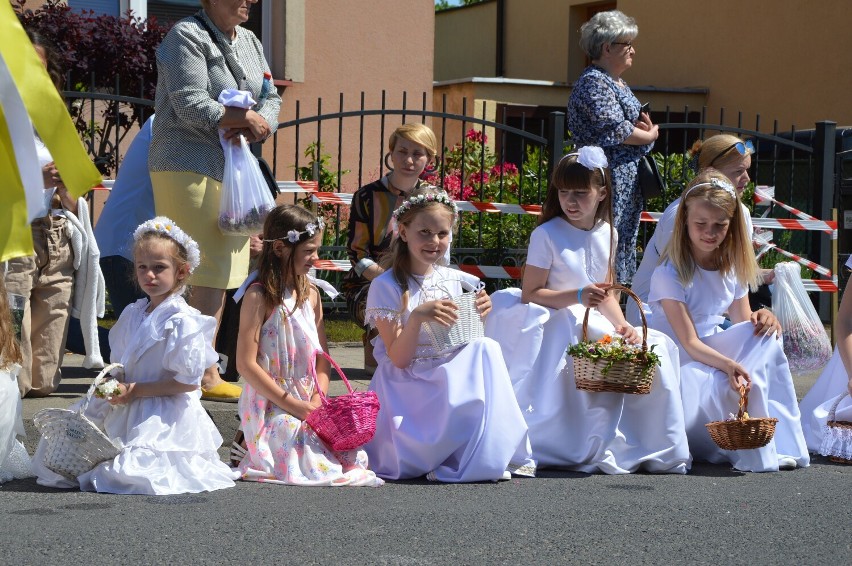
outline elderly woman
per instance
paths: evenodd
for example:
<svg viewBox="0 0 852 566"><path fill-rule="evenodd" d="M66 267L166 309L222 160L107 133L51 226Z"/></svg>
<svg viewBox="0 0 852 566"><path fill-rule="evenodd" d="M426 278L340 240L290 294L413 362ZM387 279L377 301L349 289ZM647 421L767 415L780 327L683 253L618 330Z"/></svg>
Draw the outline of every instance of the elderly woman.
<svg viewBox="0 0 852 566"><path fill-rule="evenodd" d="M203 313L221 319L226 289L239 286L248 274L249 239L243 236L223 235L217 225L224 161L218 133L222 129L226 138L235 141L240 134L250 142L261 142L276 129L281 100L274 88L264 87L264 74L270 71L260 43L253 33L239 26L248 20L250 8L257 0L202 0L203 9L193 16L177 22L164 39L157 51L158 75L155 108L157 118L153 127L149 159L156 214L170 217L200 243L202 264L193 275L194 283L189 303ZM202 383L203 398L234 401L239 397L240 388L221 380L215 367L208 370ZM216 99L224 89L249 90L258 104L249 110L222 106Z"/></svg>
<svg viewBox="0 0 852 566"><path fill-rule="evenodd" d="M635 49L632 43L639 32L634 20L617 10L598 13L581 26L580 46L592 61L574 85L568 104L568 126L578 146L596 145L604 148L612 175L614 222L618 235L616 258L617 279L621 283L629 285L636 270L636 243L643 200L637 184L637 168L639 160L651 150L658 135L658 127L652 123L647 113L640 113L641 104L620 76L632 66Z"/></svg>

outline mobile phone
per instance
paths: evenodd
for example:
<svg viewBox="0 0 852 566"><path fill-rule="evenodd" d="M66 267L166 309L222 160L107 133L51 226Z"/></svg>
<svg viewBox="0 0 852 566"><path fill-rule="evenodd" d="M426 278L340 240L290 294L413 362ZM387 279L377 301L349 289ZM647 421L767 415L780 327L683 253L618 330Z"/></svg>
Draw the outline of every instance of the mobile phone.
<svg viewBox="0 0 852 566"><path fill-rule="evenodd" d="M650 104L651 103L647 102L641 106L640 110L640 114L643 113L650 113Z"/></svg>

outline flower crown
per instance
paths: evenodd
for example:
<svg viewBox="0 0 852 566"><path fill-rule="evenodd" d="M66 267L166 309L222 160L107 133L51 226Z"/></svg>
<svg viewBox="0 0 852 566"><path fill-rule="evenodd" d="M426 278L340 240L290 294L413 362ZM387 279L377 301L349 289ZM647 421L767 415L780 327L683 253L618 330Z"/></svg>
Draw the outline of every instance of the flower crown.
<svg viewBox="0 0 852 566"><path fill-rule="evenodd" d="M696 184L689 188L683 196L681 200L685 200L686 196L694 189L707 186L718 189L724 190L731 195L734 199L738 199L735 188L732 183L724 179L712 178L709 181Z"/></svg>
<svg viewBox="0 0 852 566"><path fill-rule="evenodd" d="M401 216L414 206L418 206L433 202L441 203L449 207L452 210L454 218L458 213L458 208L454 201L449 196L445 191L439 191L435 193L420 194L406 199L397 209L393 211L392 216L394 220L398 221L399 217Z"/></svg>
<svg viewBox="0 0 852 566"><path fill-rule="evenodd" d="M312 237L319 231L325 230L325 220L321 217L317 217L315 222L311 222L306 225L304 230L300 231L293 229L289 230L286 236L280 238L268 239L264 239L263 242L272 242L285 239L291 243L298 244L306 234L308 239Z"/></svg>
<svg viewBox="0 0 852 566"><path fill-rule="evenodd" d="M586 168L590 170L600 169L602 174L605 175L604 169L608 167L608 160L603 150L597 146L586 146L580 148L576 151L565 155L562 159L574 156L577 156L577 162Z"/></svg>
<svg viewBox="0 0 852 566"><path fill-rule="evenodd" d="M181 245L186 251L190 274L200 265L201 256L198 245L194 240L170 219L164 216L158 216L139 225L133 233L134 242L138 242L146 233L154 232L166 236Z"/></svg>

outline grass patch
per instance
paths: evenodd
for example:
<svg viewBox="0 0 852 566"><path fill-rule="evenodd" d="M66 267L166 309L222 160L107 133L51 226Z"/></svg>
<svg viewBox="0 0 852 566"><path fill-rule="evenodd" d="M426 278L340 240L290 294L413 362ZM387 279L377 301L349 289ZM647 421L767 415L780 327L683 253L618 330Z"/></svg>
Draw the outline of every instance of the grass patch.
<svg viewBox="0 0 852 566"><path fill-rule="evenodd" d="M362 337L363 332L362 328L349 319L331 319L325 318L325 327L327 338L329 343L342 342L360 342Z"/></svg>

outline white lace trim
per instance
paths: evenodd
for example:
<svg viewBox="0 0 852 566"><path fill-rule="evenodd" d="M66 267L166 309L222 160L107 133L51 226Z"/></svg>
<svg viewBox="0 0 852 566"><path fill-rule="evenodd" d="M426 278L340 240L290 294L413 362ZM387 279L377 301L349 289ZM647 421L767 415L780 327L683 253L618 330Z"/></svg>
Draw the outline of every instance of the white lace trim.
<svg viewBox="0 0 852 566"><path fill-rule="evenodd" d="M852 429L848 428L832 427L827 424L823 426L823 440L819 452L821 455L829 457L837 457L852 461Z"/></svg>
<svg viewBox="0 0 852 566"><path fill-rule="evenodd" d="M385 320L393 322L401 322L401 311L396 309L379 307L367 308L365 314L365 323L375 328L376 322L380 320Z"/></svg>
<svg viewBox="0 0 852 566"><path fill-rule="evenodd" d="M25 448L20 441L15 440L12 445L11 451L6 459L0 467L0 484L15 479L21 479L34 476L31 464L31 460Z"/></svg>

